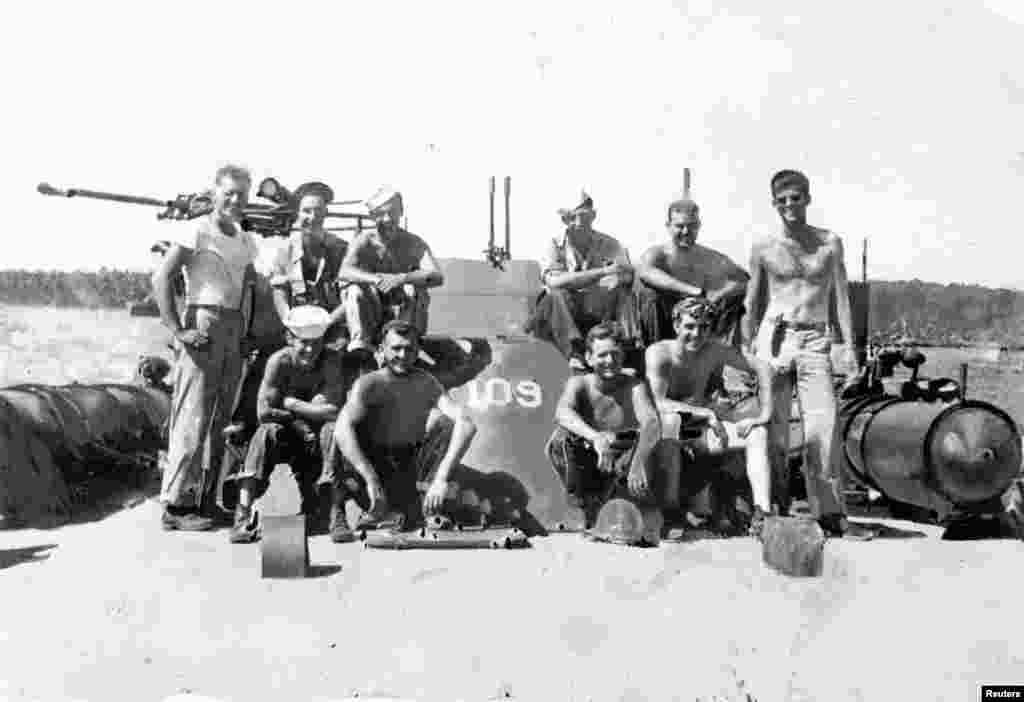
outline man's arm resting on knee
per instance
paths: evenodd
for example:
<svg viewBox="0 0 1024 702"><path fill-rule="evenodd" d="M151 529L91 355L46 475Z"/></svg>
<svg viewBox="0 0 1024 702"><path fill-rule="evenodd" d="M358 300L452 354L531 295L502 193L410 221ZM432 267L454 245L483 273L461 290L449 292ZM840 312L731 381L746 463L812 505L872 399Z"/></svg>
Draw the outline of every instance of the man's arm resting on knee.
<svg viewBox="0 0 1024 702"><path fill-rule="evenodd" d="M440 267L431 250L427 246L419 263L420 269L403 274L402 277L404 284L410 284L418 288L426 288L439 287L444 284L444 277Z"/></svg>
<svg viewBox="0 0 1024 702"><path fill-rule="evenodd" d="M452 401L446 394L442 394L439 399L437 407L431 411L431 415L428 419L428 426L441 419L437 415L445 415L454 421L453 433L445 454L438 465L434 479L435 483L446 483L453 468L460 462L467 451L477 430L475 423L461 407Z"/></svg>
<svg viewBox="0 0 1024 702"><path fill-rule="evenodd" d="M328 422L337 420L339 409L335 404L331 403L322 395L318 395L311 402L292 397L285 397L282 403L282 407L300 417L313 422Z"/></svg>
<svg viewBox="0 0 1024 702"><path fill-rule="evenodd" d="M283 406L284 395L281 391L281 356L274 354L268 361L257 396L257 418L260 423L285 423L294 419L294 415Z"/></svg>
<svg viewBox="0 0 1024 702"><path fill-rule="evenodd" d="M686 413L698 418L702 418L717 422L718 418L712 409L701 405L669 399L667 395L670 384L671 364L655 344L647 348L645 355L646 375L658 413Z"/></svg>
<svg viewBox="0 0 1024 702"><path fill-rule="evenodd" d="M362 262L366 256L365 252L369 252L371 245L368 234L363 234L355 239L345 256L339 268L338 277L348 283L362 283L376 286L384 277L383 275L367 270Z"/></svg>
<svg viewBox="0 0 1024 702"><path fill-rule="evenodd" d="M370 386L364 382L365 376L354 385L345 405L338 414L335 430L335 436L338 447L344 457L367 483L379 483L379 478L374 467L360 446L356 429L368 416L368 403L371 390Z"/></svg>
<svg viewBox="0 0 1024 702"><path fill-rule="evenodd" d="M652 394L647 383L641 380L636 383L632 390L633 407L639 424L639 433L628 479L629 488L637 495L646 494L650 488L651 477L647 472L651 454L661 437L662 431L660 416L656 408Z"/></svg>
<svg viewBox="0 0 1024 702"><path fill-rule="evenodd" d="M579 400L583 390L584 377L579 376L568 379L556 409L555 420L557 424L571 433L593 444L598 441L602 433L591 426L579 413Z"/></svg>
<svg viewBox="0 0 1024 702"><path fill-rule="evenodd" d="M609 265L599 268L588 269L576 272L553 270L545 271L543 278L544 284L553 289L565 289L574 290L589 287L597 283L600 279L617 271L617 267Z"/></svg>
<svg viewBox="0 0 1024 702"><path fill-rule="evenodd" d="M663 255L659 247L653 247L645 252L641 257L637 267L637 273L643 282L660 291L677 293L682 295L695 296L701 295L705 292L700 287L675 278L663 269Z"/></svg>

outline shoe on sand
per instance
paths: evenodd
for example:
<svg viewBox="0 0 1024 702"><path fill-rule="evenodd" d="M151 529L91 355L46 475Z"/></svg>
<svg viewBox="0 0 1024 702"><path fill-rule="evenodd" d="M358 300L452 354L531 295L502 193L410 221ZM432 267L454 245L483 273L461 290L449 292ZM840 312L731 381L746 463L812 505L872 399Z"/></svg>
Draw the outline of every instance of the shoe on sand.
<svg viewBox="0 0 1024 702"><path fill-rule="evenodd" d="M229 542L238 544L241 543L253 543L259 539L259 534L255 524L253 522L251 508L239 505L236 509L235 514L234 523L229 534Z"/></svg>
<svg viewBox="0 0 1024 702"><path fill-rule="evenodd" d="M169 506L164 509L161 521L164 530L173 531L208 531L214 528L214 523L212 519L203 516L191 509L179 509Z"/></svg>
<svg viewBox="0 0 1024 702"><path fill-rule="evenodd" d="M355 534L348 526L344 509L342 505L333 505L331 509L329 531L331 541L335 543L350 543L356 540Z"/></svg>

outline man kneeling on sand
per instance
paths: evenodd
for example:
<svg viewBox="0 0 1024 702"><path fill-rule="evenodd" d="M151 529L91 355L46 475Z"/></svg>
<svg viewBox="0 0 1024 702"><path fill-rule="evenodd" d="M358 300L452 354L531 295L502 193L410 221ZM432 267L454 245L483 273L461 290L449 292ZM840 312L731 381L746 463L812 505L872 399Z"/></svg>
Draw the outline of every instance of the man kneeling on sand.
<svg viewBox="0 0 1024 702"><path fill-rule="evenodd" d="M646 351L647 376L662 422L663 439L658 448L659 462L665 466L672 501L678 506L682 491L690 497L703 492L714 477L709 469L715 462L706 459L731 449L745 446L746 471L754 502L750 528L752 533L758 533L766 515L771 513L770 492L771 479L767 451L767 427L772 417L772 370L768 364L737 348L710 337L712 325L711 306L704 298L688 297L678 302L671 312L677 338L652 344ZM757 375L759 411L755 417L738 418L714 406L709 395L709 380L722 371L724 365ZM698 519L712 516L689 513L690 526L698 526Z"/></svg>
<svg viewBox="0 0 1024 702"><path fill-rule="evenodd" d="M279 463L289 463L303 494L303 513L310 514L314 510L315 479L318 472L325 474L336 459L334 441L335 422L350 381L343 370L342 351L324 349L324 335L331 323L329 312L318 306L300 306L291 309L283 322L287 328L288 346L272 354L267 362L257 399L258 427L250 442L243 468L234 478L239 494L234 525L230 533L231 543L249 543L259 538L251 519L251 504L266 488L271 473Z"/></svg>
<svg viewBox="0 0 1024 702"><path fill-rule="evenodd" d="M425 489L422 504L422 515L440 515L448 490L448 476L464 455L476 431L475 423L445 394L444 388L431 374L416 367L420 341L418 329L409 322L394 320L384 325L378 356L380 369L364 375L356 381L338 419L335 435L343 460L338 473L331 477L334 496L330 526L332 541L350 540L352 534L345 520L345 505L351 499L362 511L353 525L356 529L390 527L399 528L418 519L418 490Z"/></svg>
<svg viewBox="0 0 1024 702"><path fill-rule="evenodd" d="M600 507L612 494L624 476L630 493L635 498L649 501L656 492L651 485L652 477L649 463L661 433L659 418L650 390L644 380L623 372L624 349L621 329L615 322L605 322L592 327L586 338L586 361L592 372L569 377L557 407L555 420L558 425L547 445L549 459L564 481L573 504L584 509L588 526L592 524Z"/></svg>

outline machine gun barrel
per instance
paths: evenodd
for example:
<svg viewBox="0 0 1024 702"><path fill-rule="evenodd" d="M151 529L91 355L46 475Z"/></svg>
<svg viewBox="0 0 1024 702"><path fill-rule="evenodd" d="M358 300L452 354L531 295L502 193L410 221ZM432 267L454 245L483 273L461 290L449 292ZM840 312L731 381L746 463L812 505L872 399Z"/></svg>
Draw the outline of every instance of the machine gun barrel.
<svg viewBox="0 0 1024 702"><path fill-rule="evenodd" d="M134 196L116 193L111 193L78 188L60 189L46 183L40 183L37 187L37 191L43 195L65 197L81 197L133 204L166 207L173 205L174 200L163 200L156 198Z"/></svg>

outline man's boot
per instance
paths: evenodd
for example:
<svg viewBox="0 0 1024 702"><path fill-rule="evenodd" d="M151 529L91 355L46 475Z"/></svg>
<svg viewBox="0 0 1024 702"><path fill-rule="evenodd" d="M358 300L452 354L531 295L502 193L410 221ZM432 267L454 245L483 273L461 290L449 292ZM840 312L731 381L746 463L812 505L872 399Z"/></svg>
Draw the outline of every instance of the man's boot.
<svg viewBox="0 0 1024 702"><path fill-rule="evenodd" d="M329 532L332 542L337 543L349 543L355 541L355 535L348 525L344 507L345 499L345 495L339 495L336 489L332 493L329 527Z"/></svg>
<svg viewBox="0 0 1024 702"><path fill-rule="evenodd" d="M229 534L229 542L238 544L241 543L252 543L258 540L259 536L256 525L253 523L251 507L238 504L235 511L234 522Z"/></svg>
<svg viewBox="0 0 1024 702"><path fill-rule="evenodd" d="M164 530L172 531L176 530L185 531L210 531L214 526L213 520L200 514L193 508L183 508L167 505L162 516L162 526Z"/></svg>

